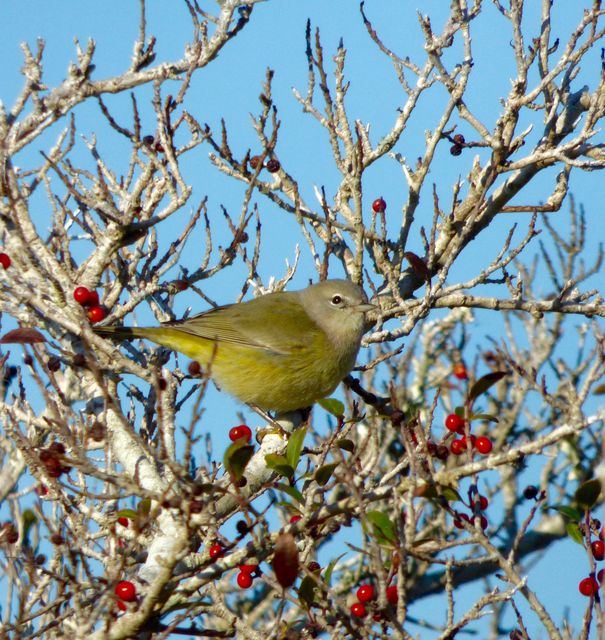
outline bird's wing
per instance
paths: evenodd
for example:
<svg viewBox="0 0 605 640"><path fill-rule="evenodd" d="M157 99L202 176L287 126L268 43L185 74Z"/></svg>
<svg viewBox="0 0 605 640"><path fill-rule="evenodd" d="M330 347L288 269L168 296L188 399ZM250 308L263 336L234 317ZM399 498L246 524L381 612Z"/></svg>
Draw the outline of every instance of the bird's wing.
<svg viewBox="0 0 605 640"><path fill-rule="evenodd" d="M299 299L292 294L284 292L261 297L247 302L219 307L187 319L163 324L206 339L270 351L277 354L288 354L309 345L310 340L317 339L323 333L311 319L302 310Z"/></svg>

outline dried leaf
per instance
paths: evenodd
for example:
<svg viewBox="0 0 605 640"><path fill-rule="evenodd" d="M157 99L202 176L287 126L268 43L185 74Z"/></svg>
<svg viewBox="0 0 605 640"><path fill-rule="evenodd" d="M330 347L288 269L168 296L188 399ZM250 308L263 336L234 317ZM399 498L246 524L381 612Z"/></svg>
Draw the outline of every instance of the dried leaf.
<svg viewBox="0 0 605 640"><path fill-rule="evenodd" d="M31 344L35 343L46 342L46 339L42 333L36 329L32 328L19 328L10 331L0 339L0 344Z"/></svg>
<svg viewBox="0 0 605 640"><path fill-rule="evenodd" d="M299 555L297 546L294 537L289 533L281 533L277 540L272 565L274 571L278 582L284 589L290 587L295 581L299 572Z"/></svg>

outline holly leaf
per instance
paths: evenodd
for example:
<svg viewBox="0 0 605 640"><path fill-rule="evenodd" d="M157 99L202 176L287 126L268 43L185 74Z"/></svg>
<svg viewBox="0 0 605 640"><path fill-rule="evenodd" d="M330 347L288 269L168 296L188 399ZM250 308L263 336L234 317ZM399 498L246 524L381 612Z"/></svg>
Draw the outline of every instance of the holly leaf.
<svg viewBox="0 0 605 640"><path fill-rule="evenodd" d="M19 328L10 331L3 336L0 340L0 344L29 344L46 342L46 339L41 332L33 328Z"/></svg>
<svg viewBox="0 0 605 640"><path fill-rule="evenodd" d="M272 566L279 584L285 589L291 586L295 581L299 572L299 554L295 539L291 533L281 533L276 542Z"/></svg>
<svg viewBox="0 0 605 640"><path fill-rule="evenodd" d="M315 580L309 576L305 576L302 580L298 589L298 595L301 602L306 609L310 608L314 603L314 594L315 590L318 586Z"/></svg>
<svg viewBox="0 0 605 640"><path fill-rule="evenodd" d="M295 487L281 483L276 485L276 489L282 491L301 504L304 504L305 500L301 492Z"/></svg>
<svg viewBox="0 0 605 640"><path fill-rule="evenodd" d="M582 483L577 489L575 493L575 499L578 505L586 509L591 509L597 501L601 492L601 482L596 479L591 479Z"/></svg>
<svg viewBox="0 0 605 640"><path fill-rule="evenodd" d="M229 475L236 481L241 479L245 471L245 469L254 452L254 447L246 442L246 438L240 438L231 444L226 450L224 456L224 466Z"/></svg>
<svg viewBox="0 0 605 640"><path fill-rule="evenodd" d="M583 515L579 510L568 506L563 505L559 506L552 507L557 511L570 520L575 522L579 522L582 519Z"/></svg>
<svg viewBox="0 0 605 640"><path fill-rule="evenodd" d="M342 402L334 398L325 398L318 400L318 403L322 408L335 417L340 418L344 415L345 408Z"/></svg>
<svg viewBox="0 0 605 640"><path fill-rule="evenodd" d="M265 454L265 461L267 466L275 471L279 474L289 479L294 476L295 471L290 465L286 457L278 454Z"/></svg>
<svg viewBox="0 0 605 640"><path fill-rule="evenodd" d="M577 522L567 522L565 526L568 536L577 543L583 546L583 534Z"/></svg>
<svg viewBox="0 0 605 640"><path fill-rule="evenodd" d="M476 381L472 386L469 392L468 402L472 404L476 398L486 392L486 391L509 373L508 371L498 371L487 374Z"/></svg>
<svg viewBox="0 0 605 640"><path fill-rule="evenodd" d="M307 428L301 427L290 434L286 450L286 456L288 464L294 469L297 467L300 457Z"/></svg>
<svg viewBox="0 0 605 640"><path fill-rule="evenodd" d="M331 477L335 469L338 465L338 463L332 463L321 466L317 469L314 475L315 481L321 486L325 486Z"/></svg>
<svg viewBox="0 0 605 640"><path fill-rule="evenodd" d="M396 532L394 523L389 519L387 515L382 512L374 510L367 512L367 518L372 526L373 532L378 542L382 544L386 544L392 546L396 544L397 540Z"/></svg>
<svg viewBox="0 0 605 640"><path fill-rule="evenodd" d="M488 414L471 414L470 419L473 420L481 420L493 422L498 423L499 421L495 416Z"/></svg>
<svg viewBox="0 0 605 640"><path fill-rule="evenodd" d="M355 445L352 440L343 438L344 439L338 439L334 442L340 448L352 454L355 450Z"/></svg>

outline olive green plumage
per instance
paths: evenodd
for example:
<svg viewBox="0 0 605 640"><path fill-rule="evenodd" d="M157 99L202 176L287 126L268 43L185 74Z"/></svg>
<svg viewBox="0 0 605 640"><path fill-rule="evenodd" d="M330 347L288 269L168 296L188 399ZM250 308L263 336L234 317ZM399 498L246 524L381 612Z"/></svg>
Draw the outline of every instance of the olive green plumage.
<svg viewBox="0 0 605 640"><path fill-rule="evenodd" d="M319 399L328 396L353 368L365 326L365 313L372 308L361 288L347 280L328 280L299 291L271 293L249 301L216 308L185 320L165 323L156 328L96 327L95 332L103 336L121 339L144 338L180 352L197 361L206 368L219 387L245 402L267 410L285 412L310 406Z"/></svg>

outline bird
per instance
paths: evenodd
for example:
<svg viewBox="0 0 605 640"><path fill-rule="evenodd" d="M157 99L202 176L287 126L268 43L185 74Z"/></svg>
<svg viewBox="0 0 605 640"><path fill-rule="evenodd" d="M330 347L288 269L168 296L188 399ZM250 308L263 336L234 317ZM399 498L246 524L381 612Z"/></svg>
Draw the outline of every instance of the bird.
<svg viewBox="0 0 605 640"><path fill-rule="evenodd" d="M310 407L317 401L330 395L346 375L353 369L367 325L366 313L374 308L361 287L346 279L330 279L311 285L302 290L273 292L248 301L213 308L198 315L181 320L167 322L155 327L98 326L93 329L100 336L119 340L143 338L179 352L199 362L218 387L243 402L263 410L280 414Z"/></svg>

